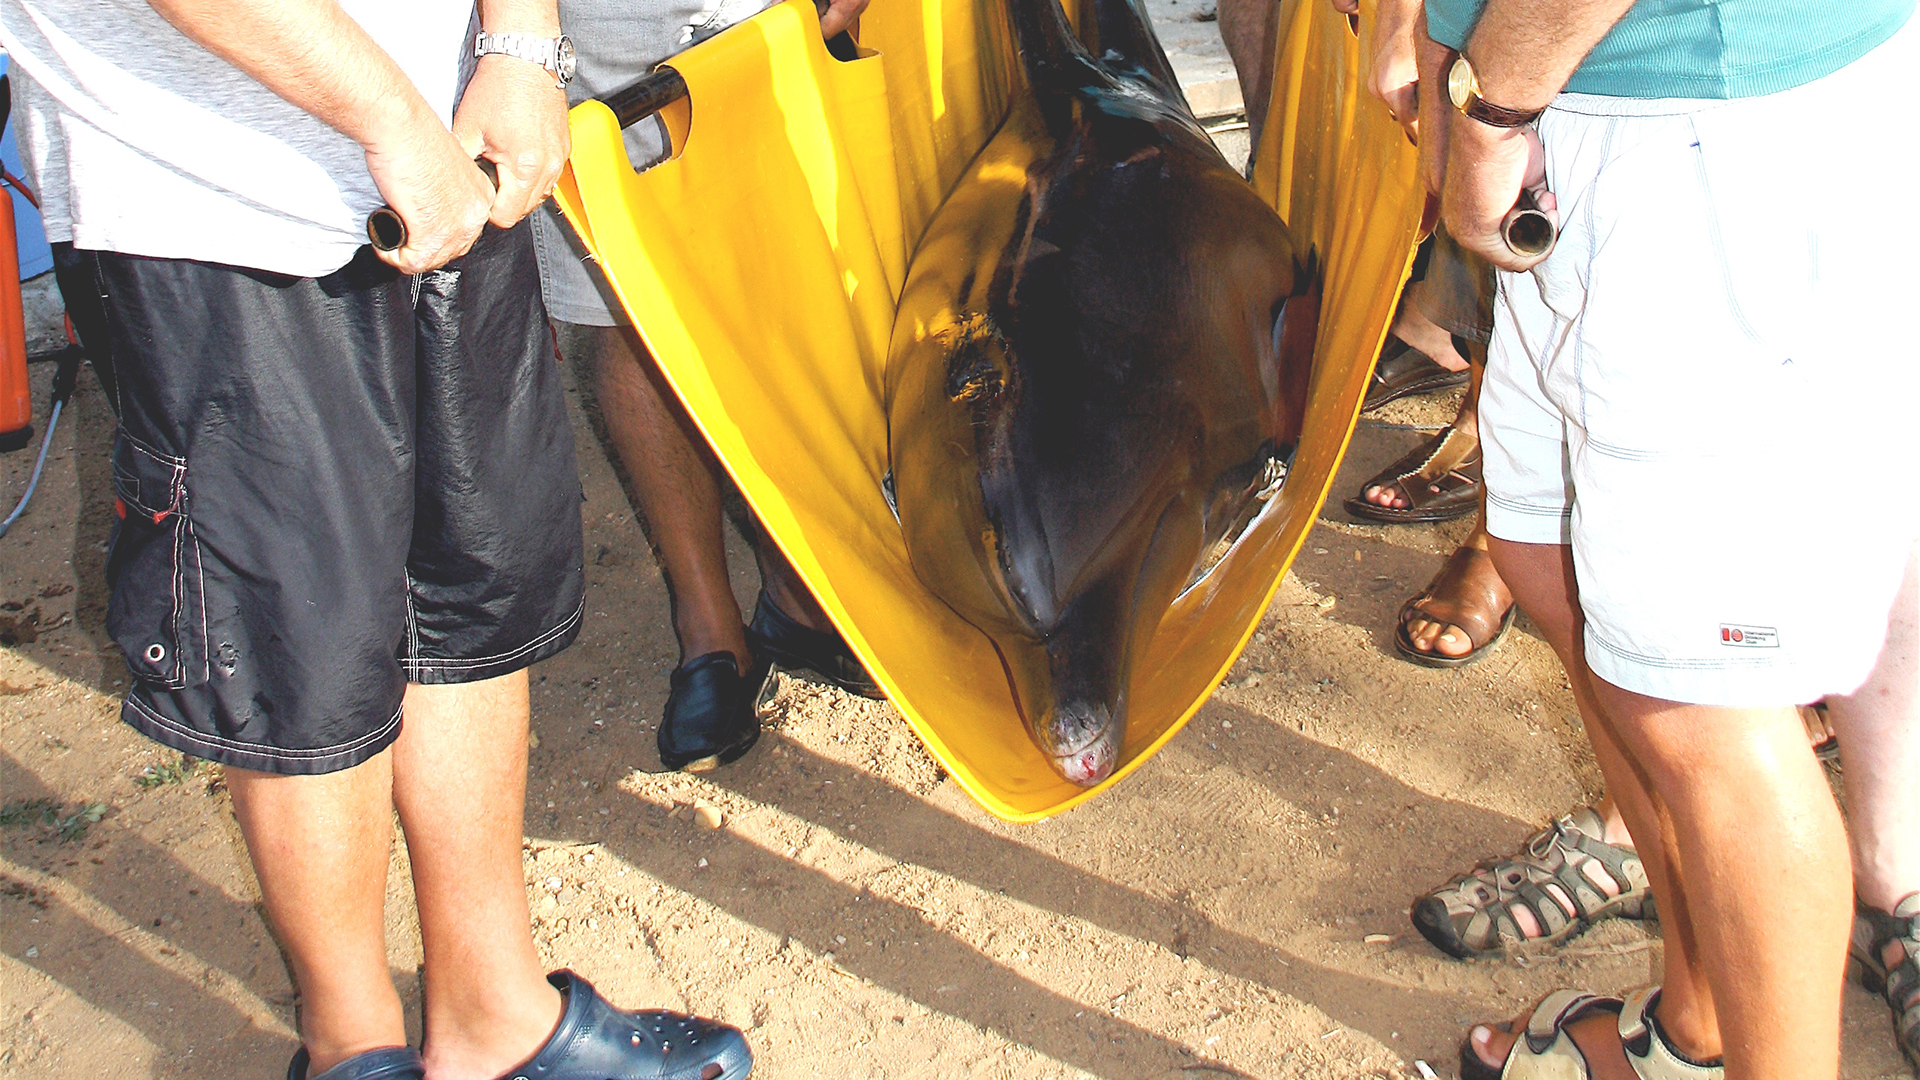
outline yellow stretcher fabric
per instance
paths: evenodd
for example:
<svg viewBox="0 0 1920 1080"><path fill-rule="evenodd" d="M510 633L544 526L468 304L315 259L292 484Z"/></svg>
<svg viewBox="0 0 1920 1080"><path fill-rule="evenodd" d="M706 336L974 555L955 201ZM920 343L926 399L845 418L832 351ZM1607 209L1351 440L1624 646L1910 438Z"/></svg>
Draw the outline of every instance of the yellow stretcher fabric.
<svg viewBox="0 0 1920 1080"><path fill-rule="evenodd" d="M593 101L572 110L572 163L557 196L686 406L758 515L855 650L949 773L987 810L1007 820L1039 820L1088 799L1144 761L1204 702L1252 632L1327 493L1408 265L1420 208L1411 150L1380 104L1362 96L1355 35L1325 0L1286 0L1276 91L1257 186L1290 223L1326 278L1307 431L1278 505L1165 620L1130 687L1129 730L1120 765L1104 784L1085 790L1057 776L1025 733L992 644L921 586L881 490L888 449L882 378L897 296L917 237L958 176L998 127L1019 71L1000 4L1031 0L875 0L861 23L862 58L841 64L826 54L809 0L789 0L673 58L690 94L666 114L678 155L640 175L630 167L612 112Z"/></svg>

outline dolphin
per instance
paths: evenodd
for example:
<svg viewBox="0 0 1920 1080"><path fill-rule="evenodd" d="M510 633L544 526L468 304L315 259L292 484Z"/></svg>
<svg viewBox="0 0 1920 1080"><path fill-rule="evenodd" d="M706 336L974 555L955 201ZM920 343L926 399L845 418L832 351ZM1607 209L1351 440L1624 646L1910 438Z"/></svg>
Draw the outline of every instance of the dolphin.
<svg viewBox="0 0 1920 1080"><path fill-rule="evenodd" d="M916 576L996 647L1027 733L1061 777L1088 787L1111 775L1123 754L1129 675L1176 599L1205 576L1278 492L1304 421L1313 321L1301 303L1289 328L1286 309L1308 280L1283 221L1224 159L1193 115L1138 0L1084 0L1076 33L1057 0L1010 0L1013 35L1025 76L1002 123L930 221L911 260L889 346L884 387L889 429L889 493Z"/></svg>

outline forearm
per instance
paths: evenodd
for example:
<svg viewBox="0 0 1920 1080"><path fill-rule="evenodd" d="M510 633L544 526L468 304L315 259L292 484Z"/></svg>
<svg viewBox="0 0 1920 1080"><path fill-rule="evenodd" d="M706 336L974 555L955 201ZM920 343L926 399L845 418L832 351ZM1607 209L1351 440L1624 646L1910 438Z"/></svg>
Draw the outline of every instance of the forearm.
<svg viewBox="0 0 1920 1080"><path fill-rule="evenodd" d="M557 37L561 31L557 10L557 0L480 0L478 5L483 29L490 33L527 33L545 37Z"/></svg>
<svg viewBox="0 0 1920 1080"><path fill-rule="evenodd" d="M1546 107L1571 78L1587 54L1632 6L1634 0L1488 0L1464 50L1473 66L1484 99L1509 109L1527 111Z"/></svg>
<svg viewBox="0 0 1920 1080"><path fill-rule="evenodd" d="M421 123L441 123L407 76L383 49L332 0L276 0L270 4L250 0L148 0L153 9L190 39L237 67L286 100L366 147L396 138Z"/></svg>

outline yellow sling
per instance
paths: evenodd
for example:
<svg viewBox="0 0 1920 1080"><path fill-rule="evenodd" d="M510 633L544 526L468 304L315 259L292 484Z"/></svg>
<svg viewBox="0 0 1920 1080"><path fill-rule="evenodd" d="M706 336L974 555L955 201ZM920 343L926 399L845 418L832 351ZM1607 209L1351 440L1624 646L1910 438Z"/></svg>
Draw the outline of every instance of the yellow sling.
<svg viewBox="0 0 1920 1080"><path fill-rule="evenodd" d="M1103 784L1085 789L1060 778L1026 735L992 644L930 594L915 576L880 484L888 466L882 378L894 308L917 237L957 177L996 130L1019 71L998 5L1022 0L876 0L861 21L861 58L840 63L825 52L811 2L789 0L671 59L688 93L663 112L678 154L641 175L631 169L612 110L593 101L572 110L573 159L556 195L685 405L766 527L861 659L949 773L989 812L1016 822L1046 818L1092 797L1146 760L1200 707L1247 641L1327 494L1409 263L1421 206L1412 150L1379 103L1363 95L1356 34L1325 0L1285 0L1273 100L1254 180L1325 278L1307 426L1276 512L1267 513L1209 578L1170 611L1129 688L1128 735L1119 766Z"/></svg>

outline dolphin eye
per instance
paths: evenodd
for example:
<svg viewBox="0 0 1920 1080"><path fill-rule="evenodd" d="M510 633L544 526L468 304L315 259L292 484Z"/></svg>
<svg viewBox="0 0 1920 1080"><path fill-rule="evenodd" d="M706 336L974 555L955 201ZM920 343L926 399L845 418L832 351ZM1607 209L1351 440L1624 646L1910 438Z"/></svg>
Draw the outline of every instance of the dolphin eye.
<svg viewBox="0 0 1920 1080"><path fill-rule="evenodd" d="M1001 397L1007 385L1007 366L1003 348L996 334L975 334L962 339L949 354L946 390L951 400L957 403L983 405Z"/></svg>

